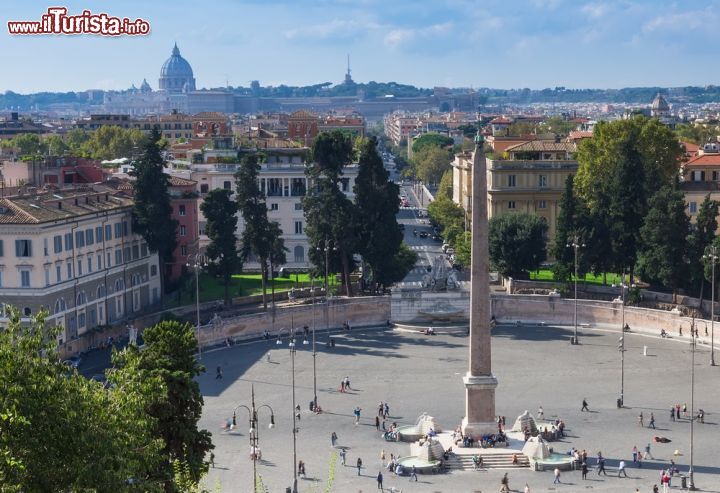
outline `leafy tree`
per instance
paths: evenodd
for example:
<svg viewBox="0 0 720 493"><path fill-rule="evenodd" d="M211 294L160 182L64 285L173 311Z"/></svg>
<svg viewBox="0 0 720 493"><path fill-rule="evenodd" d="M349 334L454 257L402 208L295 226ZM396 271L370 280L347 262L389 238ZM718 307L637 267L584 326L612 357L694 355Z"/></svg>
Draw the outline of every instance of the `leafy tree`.
<svg viewBox="0 0 720 493"><path fill-rule="evenodd" d="M552 116L540 125L540 129L539 129L541 133L552 133L560 135L568 135L570 131L574 129L576 125L566 120L560 116Z"/></svg>
<svg viewBox="0 0 720 493"><path fill-rule="evenodd" d="M194 329L190 324L173 321L165 321L144 330L145 349L140 350L135 346L128 347L118 358L117 363L124 371L134 373L135 382L150 378L161 380L166 391L145 407L145 413L154 419L152 434L162 441L162 462L147 468L148 482L160 483L166 493L182 493L175 485L175 460L185 464L188 478L198 482L208 470L207 453L214 448L209 431L198 429L198 422L202 414L203 398L196 378L205 371L195 357L198 348Z"/></svg>
<svg viewBox="0 0 720 493"><path fill-rule="evenodd" d="M556 234L552 249L552 253L556 260L553 266L553 276L556 281L568 281L574 272L575 253L573 249L566 246L574 241L575 236L578 236L578 240L587 245L585 238L586 233L582 219L582 204L578 204L578 199L575 195L573 187L573 175L567 175L565 187L559 202L560 211L558 215ZM583 248L578 251L578 262L579 274L586 271L581 268Z"/></svg>
<svg viewBox="0 0 720 493"><path fill-rule="evenodd" d="M537 127L533 123L526 121L516 121L509 125L506 131L508 136L525 136L536 133Z"/></svg>
<svg viewBox="0 0 720 493"><path fill-rule="evenodd" d="M334 271L341 270L346 293L351 296L350 273L354 268L353 256L358 250L357 229L357 211L353 204L340 189L340 177L344 167L352 162L354 152L351 139L340 131L319 134L312 145L313 163L306 168L306 173L313 183L311 193L303 199L303 207L307 223L306 232L311 244L309 257L318 270L323 271L325 259L325 254L318 249L331 244L333 249L329 255L329 269Z"/></svg>
<svg viewBox="0 0 720 493"><path fill-rule="evenodd" d="M125 129L121 127L112 125L106 125L99 128L90 134L90 138L84 145L92 157L98 159L107 160L119 158L132 158L136 153L136 148L142 146L145 139L144 134L138 129ZM157 140L161 140L159 135Z"/></svg>
<svg viewBox="0 0 720 493"><path fill-rule="evenodd" d="M712 281L712 263L704 260L705 249L712 244L716 237L718 208L718 202L710 198L708 193L699 208L695 224L691 226L691 232L688 238L689 280L691 287L697 288L698 283L700 286L700 300L702 301L704 293L705 281Z"/></svg>
<svg viewBox="0 0 720 493"><path fill-rule="evenodd" d="M46 313L42 312L32 319L29 325L21 324L19 311L8 307L6 312L9 322L0 334L0 409L0 490L9 492L32 491L101 491L158 492L158 488L152 483L135 486L127 485L128 478L144 479L143 470L158 463L162 444L151 435L154 420L143 412L145 404L156 394L162 391L159 380L150 379L129 383L121 373L109 376L113 385L106 389L102 384L86 379L60 362L56 341L59 327L47 328L45 322Z"/></svg>
<svg viewBox="0 0 720 493"><path fill-rule="evenodd" d="M200 207L206 219L206 233L211 242L205 251L209 258L217 261L217 268L223 277L224 293L224 301L226 305L231 305L229 286L232 279L232 274L241 268L242 264L241 260L238 256L237 241L236 235L238 204L231 197L231 190L215 189L208 193Z"/></svg>
<svg viewBox="0 0 720 493"><path fill-rule="evenodd" d="M443 235L448 243L453 243L456 237L464 231L465 211L458 205L448 198L440 197L429 204L427 209L428 213L432 220L440 226Z"/></svg>
<svg viewBox="0 0 720 493"><path fill-rule="evenodd" d="M466 124L460 125L456 128L463 132L464 137L469 138L473 138L476 134L479 127L478 128L477 122L474 124Z"/></svg>
<svg viewBox="0 0 720 493"><path fill-rule="evenodd" d="M449 151L436 146L425 146L413 155L412 161L414 165L415 175L421 180L426 183L438 183L443 174L450 169L450 164L452 161L452 153Z"/></svg>
<svg viewBox="0 0 720 493"><path fill-rule="evenodd" d="M685 210L685 205L683 193L670 187L666 187L655 193L649 203L650 208L642 226L640 232L643 241L638 259L637 268L641 277L645 280L652 282L658 282L673 291L673 302L675 302L677 289L686 277L687 269L687 239L690 222Z"/></svg>
<svg viewBox="0 0 720 493"><path fill-rule="evenodd" d="M472 233L468 231L456 238L455 245L455 258L456 262L460 264L465 266L469 266L471 261L472 239Z"/></svg>
<svg viewBox="0 0 720 493"><path fill-rule="evenodd" d="M76 156L89 156L90 152L86 145L91 138L91 134L83 129L72 129L65 135L65 142L68 147L69 154Z"/></svg>
<svg viewBox="0 0 720 493"><path fill-rule="evenodd" d="M436 199L441 197L445 198L452 199L453 193L453 170L449 169L444 172L440 181L436 195Z"/></svg>
<svg viewBox="0 0 720 493"><path fill-rule="evenodd" d="M454 140L449 136L434 132L429 132L423 134L415 139L412 144L412 149L413 153L416 153L427 147L436 147L443 148L452 147Z"/></svg>
<svg viewBox="0 0 720 493"><path fill-rule="evenodd" d="M593 225L607 227L612 250L612 264L618 271L628 267L632 276L639 242L639 229L648 210L648 199L658 190L673 183L682 151L676 138L668 128L656 120L639 116L632 119L598 123L592 138L583 140L579 146L577 156L579 167L574 183L578 195L588 207Z"/></svg>
<svg viewBox="0 0 720 493"><path fill-rule="evenodd" d="M359 169L354 190L358 221L358 236L363 240L358 243L358 250L369 267L374 281L386 285L391 284L389 273L399 270L393 265L402 242L403 236L396 219L399 208L398 201L399 187L389 179L389 174L385 169L382 160L377 152L375 138L360 140L359 147ZM406 271L400 279L404 278Z"/></svg>
<svg viewBox="0 0 720 493"><path fill-rule="evenodd" d="M527 213L509 213L493 217L489 222L489 252L492 265L504 276L526 276L528 271L537 270L546 257L545 242L545 237L548 227L546 219Z"/></svg>
<svg viewBox="0 0 720 493"><path fill-rule="evenodd" d="M267 213L266 197L259 188L258 181L258 175L260 168L258 155L251 154L243 157L240 167L235 175L236 185L236 197L240 211L243 217L244 227L242 235L243 245L242 258L246 260L251 253L255 255L260 264L262 277L263 303L265 309L267 309L266 288L268 265L272 245L276 238L272 236ZM279 228L273 230L282 234Z"/></svg>
<svg viewBox="0 0 720 493"><path fill-rule="evenodd" d="M171 217L172 209L168 187L168 175L164 173L165 163L161 154L161 149L158 144L160 137L159 131L155 129L144 143L142 156L133 163L133 169L129 174L136 178L133 184L134 190L133 229L145 239L151 251L158 253L160 268L161 292L164 296L165 286L166 264L172 260L172 254L177 244L176 230L178 222Z"/></svg>
<svg viewBox="0 0 720 493"><path fill-rule="evenodd" d="M61 136L53 134L46 137L43 142L47 149L48 154L52 156L63 156L69 148L68 147Z"/></svg>
<svg viewBox="0 0 720 493"><path fill-rule="evenodd" d="M47 147L37 134L22 133L12 139L12 145L18 149L18 155L22 157L25 156L34 156L46 153Z"/></svg>

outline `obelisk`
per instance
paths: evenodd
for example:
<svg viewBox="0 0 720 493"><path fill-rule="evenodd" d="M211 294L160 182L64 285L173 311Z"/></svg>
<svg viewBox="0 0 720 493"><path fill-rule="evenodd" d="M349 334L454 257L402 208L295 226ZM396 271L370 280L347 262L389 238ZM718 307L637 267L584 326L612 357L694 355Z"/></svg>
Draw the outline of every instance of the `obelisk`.
<svg viewBox="0 0 720 493"><path fill-rule="evenodd" d="M487 206L488 200L486 174L486 161L483 148L484 140L479 130L475 138L475 147L472 168L472 222L471 281L469 343L469 370L463 379L466 391L466 408L462 426L463 433L474 435L493 433L497 430L495 411L495 389L498 383L491 370L491 343L489 279L488 216Z"/></svg>

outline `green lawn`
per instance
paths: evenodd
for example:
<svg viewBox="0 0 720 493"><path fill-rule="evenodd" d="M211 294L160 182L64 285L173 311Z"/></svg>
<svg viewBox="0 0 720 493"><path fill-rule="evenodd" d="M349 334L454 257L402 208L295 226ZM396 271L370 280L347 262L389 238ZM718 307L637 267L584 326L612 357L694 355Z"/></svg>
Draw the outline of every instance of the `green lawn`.
<svg viewBox="0 0 720 493"><path fill-rule="evenodd" d="M535 272L530 273L530 280L549 281L553 281L553 274L551 270L547 269L543 269ZM585 282L589 284L603 285L603 275L595 276L590 273L584 277L578 277L578 282ZM620 276L614 273L606 273L606 279L607 285L618 284L620 283Z"/></svg>
<svg viewBox="0 0 720 493"><path fill-rule="evenodd" d="M261 274L234 274L229 288L231 297L258 295L262 294ZM200 273L200 302L216 300L224 299L224 288L221 279L213 277L205 273ZM285 278L276 277L274 283L276 292L287 291L293 288L307 287L311 285L310 275L306 273L292 274ZM168 299L168 306L179 306L195 302L194 277L188 291L183 291L179 300L177 293ZM314 278L314 286L320 286L324 284L324 278ZM330 275L330 287L337 285L335 276ZM266 292L270 293L272 289L272 283L268 282Z"/></svg>

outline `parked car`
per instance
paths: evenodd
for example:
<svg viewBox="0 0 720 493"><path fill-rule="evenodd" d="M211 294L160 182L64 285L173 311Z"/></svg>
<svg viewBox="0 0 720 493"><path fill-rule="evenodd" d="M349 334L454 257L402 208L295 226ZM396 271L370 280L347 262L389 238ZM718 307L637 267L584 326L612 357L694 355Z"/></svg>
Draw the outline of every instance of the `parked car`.
<svg viewBox="0 0 720 493"><path fill-rule="evenodd" d="M63 365L64 364L73 368L78 368L82 360L83 359L79 356L74 356L70 358L63 361Z"/></svg>
<svg viewBox="0 0 720 493"><path fill-rule="evenodd" d="M423 238L427 238L429 235L430 234L426 231L421 231L419 234L420 237Z"/></svg>

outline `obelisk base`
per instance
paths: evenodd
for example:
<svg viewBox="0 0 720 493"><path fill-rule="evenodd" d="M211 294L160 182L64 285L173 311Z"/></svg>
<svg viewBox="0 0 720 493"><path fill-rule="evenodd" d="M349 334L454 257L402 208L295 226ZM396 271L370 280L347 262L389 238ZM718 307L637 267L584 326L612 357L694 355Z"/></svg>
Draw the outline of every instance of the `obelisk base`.
<svg viewBox="0 0 720 493"><path fill-rule="evenodd" d="M493 375L485 376L474 376L467 374L463 379L466 390L466 413L463 419L461 427L463 434L475 436L486 434L492 434L497 432L497 426L495 410L495 389L498 385L498 381Z"/></svg>

